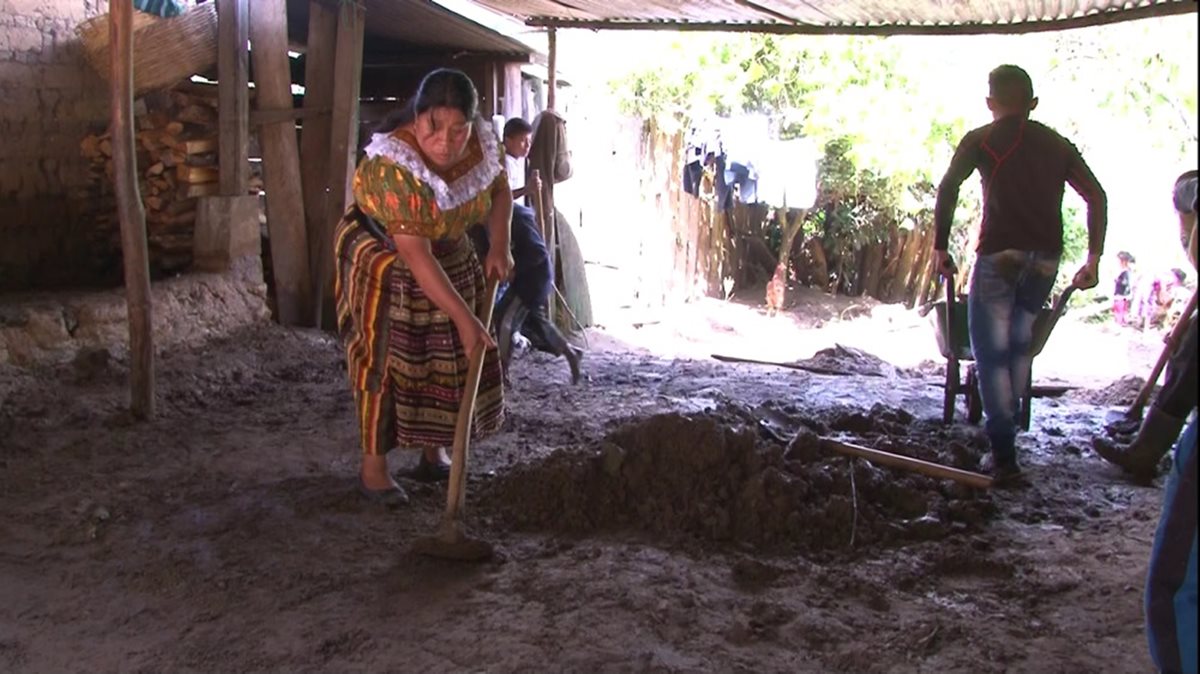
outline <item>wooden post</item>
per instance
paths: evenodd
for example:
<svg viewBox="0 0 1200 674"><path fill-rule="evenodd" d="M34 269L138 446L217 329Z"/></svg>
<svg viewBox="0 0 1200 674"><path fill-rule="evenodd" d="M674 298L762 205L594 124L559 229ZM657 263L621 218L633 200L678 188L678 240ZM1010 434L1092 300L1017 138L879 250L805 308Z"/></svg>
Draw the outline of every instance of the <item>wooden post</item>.
<svg viewBox="0 0 1200 674"><path fill-rule="evenodd" d="M145 214L139 192L133 120L133 0L112 0L109 14L111 81L111 136L114 184L120 224L129 329L129 343L131 370L131 412L136 419L153 418L155 409L152 319Z"/></svg>
<svg viewBox="0 0 1200 674"><path fill-rule="evenodd" d="M556 29L551 26L548 30L548 82L547 105L547 109L555 109L557 82L557 75L556 70L557 62Z"/></svg>
<svg viewBox="0 0 1200 674"><path fill-rule="evenodd" d="M503 114L507 120L516 117L523 117L523 111L522 98L523 94L520 64L516 63L505 63L503 67L503 92Z"/></svg>
<svg viewBox="0 0 1200 674"><path fill-rule="evenodd" d="M300 153L311 273L314 279L320 279L320 265L322 249L332 245L325 235L332 223L325 223L327 212L326 198L330 169L329 159L331 126L330 117L334 98L335 78L334 72L335 50L338 31L338 12L315 0L309 3L309 18L308 35L304 60L305 74L304 112L314 114L302 120ZM320 304L322 284L318 283L314 285L314 299L318 314L316 323L319 327L325 318L323 308Z"/></svg>
<svg viewBox="0 0 1200 674"><path fill-rule="evenodd" d="M333 329L335 317L333 293L333 232L335 225L352 199L351 178L353 174L359 127L359 105L363 52L365 12L361 4L343 2L338 13L333 72L332 111L328 141L328 179L325 200L324 216L319 224L318 273L313 277L317 300L316 305L317 326Z"/></svg>
<svg viewBox="0 0 1200 674"><path fill-rule="evenodd" d="M249 0L217 0L218 18L218 105L219 142L218 150L220 194L226 196L244 196L247 192L250 176L249 165L249 94L248 79L249 57L248 47L249 31Z"/></svg>
<svg viewBox="0 0 1200 674"><path fill-rule="evenodd" d="M501 108L498 102L499 93L499 87L497 86L498 70L496 62L491 59L482 64L482 85L480 107L481 117L490 122L495 114L501 113Z"/></svg>
<svg viewBox="0 0 1200 674"><path fill-rule="evenodd" d="M295 120L265 123L259 131L263 155L263 166L271 256L275 286L277 315L281 325L313 325L312 290ZM256 90L255 95L256 107L266 110L293 109L291 73L288 57L287 13L285 0L255 0L252 6L250 31Z"/></svg>

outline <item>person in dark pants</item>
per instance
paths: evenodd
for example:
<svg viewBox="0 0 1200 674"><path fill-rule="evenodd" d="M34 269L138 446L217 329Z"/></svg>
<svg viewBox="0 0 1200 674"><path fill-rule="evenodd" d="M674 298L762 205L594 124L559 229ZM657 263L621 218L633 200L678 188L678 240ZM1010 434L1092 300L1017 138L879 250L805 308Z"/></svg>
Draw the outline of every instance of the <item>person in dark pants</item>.
<svg viewBox="0 0 1200 674"><path fill-rule="evenodd" d="M1173 466L1167 482L1162 513L1156 531L1150 559L1145 591L1145 609L1146 629L1151 655L1160 672L1197 673L1197 633L1198 623L1197 570L1197 420L1194 416L1176 445Z"/></svg>
<svg viewBox="0 0 1200 674"><path fill-rule="evenodd" d="M997 484L1020 478L1015 442L1020 399L1030 382L1034 321L1053 288L1063 250L1062 202L1066 185L1070 185L1087 203L1088 258L1071 283L1082 290L1096 286L1107 221L1106 194L1075 146L1057 132L1028 118L1038 103L1028 74L1017 66L1003 65L990 72L988 104L994 122L968 132L960 143L938 189L934 215L936 231L933 261L938 272L949 278L956 270L947 248L961 184L978 169L983 183L983 214L968 303L969 331L975 358L993 464L992 471Z"/></svg>
<svg viewBox="0 0 1200 674"><path fill-rule="evenodd" d="M535 343L554 355L563 356L568 362L573 383L578 383L581 377L582 350L570 344L558 329L548 320L544 311L553 288L549 254L533 210L520 202L530 190L526 185L526 157L529 151L532 132L531 124L520 118L512 118L505 124L503 136L506 169L514 200L511 228L511 242L514 265L512 278L496 307L497 338L506 378L516 332L524 330L536 337ZM489 245L485 230L476 227L471 234L480 254L486 256Z"/></svg>
<svg viewBox="0 0 1200 674"><path fill-rule="evenodd" d="M1179 317L1188 324L1184 335L1171 354L1163 386L1149 406L1147 413L1133 441L1126 446L1114 443L1105 438L1095 438L1092 446L1101 457L1142 481L1150 480L1157 476L1161 461L1178 437L1188 415L1197 406L1198 356L1197 316L1193 315ZM1195 238L1194 234L1197 218L1197 171L1190 171L1179 176L1175 183L1173 201L1180 223L1181 240L1194 267L1196 263Z"/></svg>

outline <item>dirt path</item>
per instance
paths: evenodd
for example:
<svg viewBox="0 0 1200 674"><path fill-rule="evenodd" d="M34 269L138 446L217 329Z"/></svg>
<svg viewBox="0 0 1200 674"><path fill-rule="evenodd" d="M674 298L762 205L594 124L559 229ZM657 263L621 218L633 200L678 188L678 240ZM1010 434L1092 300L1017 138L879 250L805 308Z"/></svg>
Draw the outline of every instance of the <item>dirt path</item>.
<svg viewBox="0 0 1200 674"><path fill-rule="evenodd" d="M160 417L137 425L125 416L124 366L98 357L52 371L16 375L5 384L0 422L0 671L744 671L748 672L891 671L1150 671L1141 628L1141 585L1161 493L1125 484L1087 448L1104 410L1070 401L1038 401L1035 432L1020 441L1030 457L1031 486L983 495L774 442L808 427L975 467L983 445L970 429L939 429L940 393L928 376L907 369L892 377L832 377L767 367L659 357L593 332L586 386L569 387L565 364L534 353L517 358L506 431L477 445L470 484L470 525L498 543L501 559L475 567L434 562L408 552L412 539L432 531L445 498L442 487L406 482L415 503L401 512L369 508L355 494L356 440L338 349L328 336L264 326L198 351L172 354L160 360Z"/></svg>

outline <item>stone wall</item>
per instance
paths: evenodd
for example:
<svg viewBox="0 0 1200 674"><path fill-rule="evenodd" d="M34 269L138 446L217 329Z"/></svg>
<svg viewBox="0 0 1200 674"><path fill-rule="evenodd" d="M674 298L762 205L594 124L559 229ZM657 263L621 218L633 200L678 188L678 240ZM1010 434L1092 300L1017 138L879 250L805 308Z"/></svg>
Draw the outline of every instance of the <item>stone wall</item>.
<svg viewBox="0 0 1200 674"><path fill-rule="evenodd" d="M83 221L79 192L87 183L87 168L78 148L81 138L91 130L107 126L109 97L103 81L86 64L75 30L79 24L108 10L107 0L0 0L0 115L0 291L118 281L90 278L89 253L85 244L90 223Z"/></svg>

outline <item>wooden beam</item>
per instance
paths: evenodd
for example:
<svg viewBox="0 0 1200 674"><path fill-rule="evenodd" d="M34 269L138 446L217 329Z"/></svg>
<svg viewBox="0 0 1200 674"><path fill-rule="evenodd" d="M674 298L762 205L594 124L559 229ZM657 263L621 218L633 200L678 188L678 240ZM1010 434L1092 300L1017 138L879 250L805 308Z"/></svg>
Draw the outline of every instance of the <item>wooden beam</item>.
<svg viewBox="0 0 1200 674"><path fill-rule="evenodd" d="M678 31L747 32L773 34L836 35L950 35L1017 34L1058 31L1112 24L1143 19L1197 12L1197 1L1181 1L1154 4L1048 21L1024 21L1007 23L911 24L866 25L846 24L837 25L765 22L699 22L668 20L653 21L637 20L577 20L549 17L532 17L526 21L526 25L551 29L566 28L589 30L661 30Z"/></svg>
<svg viewBox="0 0 1200 674"><path fill-rule="evenodd" d="M334 226L352 200L351 182L358 143L359 127L359 106L365 26L365 9L356 2L343 2L338 12L333 71L332 110L328 148L328 177L326 190L324 216L318 225L320 242L314 286L317 299L316 305L317 327L334 328L333 271L332 241Z"/></svg>
<svg viewBox="0 0 1200 674"><path fill-rule="evenodd" d="M254 110L249 113L250 126L255 127L271 124L309 120L306 124L316 123L323 117L328 117L332 110L332 106L316 106L310 107L306 104L304 108L288 108L276 110ZM300 154L304 158L303 147Z"/></svg>
<svg viewBox="0 0 1200 674"><path fill-rule="evenodd" d="M324 240L327 190L330 170L329 157L331 125L330 117L334 98L336 41L338 32L338 10L312 0L309 4L308 46L305 58L305 91L303 112L307 114L322 109L327 113L307 119L301 131L301 156L310 267L313 279L319 279L322 248L332 245L330 241ZM319 326L323 319L319 284L314 284L315 324Z"/></svg>
<svg viewBox="0 0 1200 674"><path fill-rule="evenodd" d="M109 10L110 52L111 77L110 86L111 138L114 188L117 200L120 225L129 331L131 410L134 418L151 419L155 414L153 334L145 214L139 192L133 114L133 0L112 0Z"/></svg>
<svg viewBox="0 0 1200 674"><path fill-rule="evenodd" d="M246 195L250 177L249 154L249 54L248 50L249 30L249 0L217 0L218 20L218 116L219 133L218 162L220 170L220 194L227 196Z"/></svg>
<svg viewBox="0 0 1200 674"><path fill-rule="evenodd" d="M503 113L506 119L511 119L515 117L521 117L523 108L522 101L522 77L520 64L504 64L502 73L503 79Z"/></svg>
<svg viewBox="0 0 1200 674"><path fill-rule="evenodd" d="M493 116L501 111L498 101L497 70L496 63L488 61L482 64L481 70L482 76L480 95L480 114L490 122Z"/></svg>
<svg viewBox="0 0 1200 674"><path fill-rule="evenodd" d="M538 55L501 52L471 52L440 50L393 50L385 52L373 52L364 57L364 69L403 67L421 67L430 69L450 65L462 68L461 64L471 64L483 62L490 62L498 64L530 64L539 63Z"/></svg>
<svg viewBox="0 0 1200 674"><path fill-rule="evenodd" d="M548 54L549 58L548 73L548 82L547 105L547 109L554 109L556 101L557 79L557 47L556 28L552 26L548 28Z"/></svg>
<svg viewBox="0 0 1200 674"><path fill-rule="evenodd" d="M295 122L289 120L265 124L259 133L263 157L264 188L266 193L269 240L278 320L285 325L311 326L313 317L311 302L311 280ZM256 89L256 105L259 109L276 110L293 107L291 80L287 52L287 14L285 0L256 0L252 4L250 30Z"/></svg>

